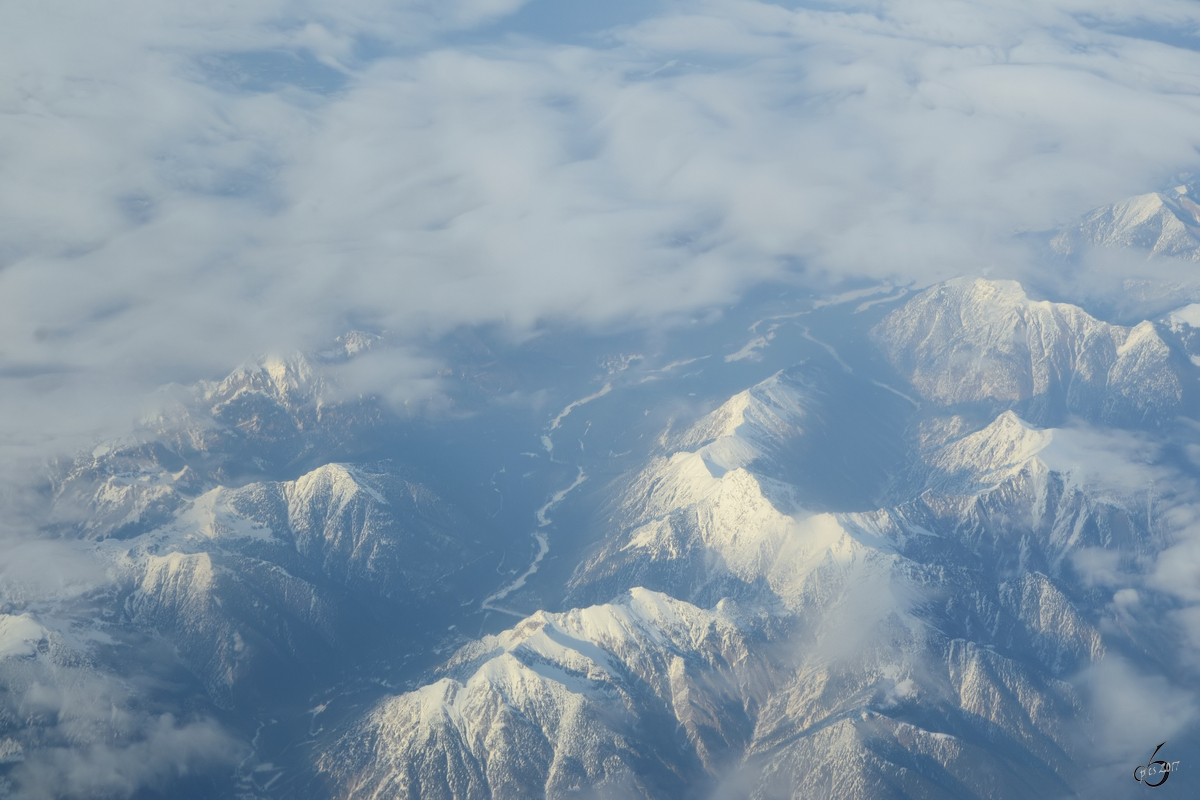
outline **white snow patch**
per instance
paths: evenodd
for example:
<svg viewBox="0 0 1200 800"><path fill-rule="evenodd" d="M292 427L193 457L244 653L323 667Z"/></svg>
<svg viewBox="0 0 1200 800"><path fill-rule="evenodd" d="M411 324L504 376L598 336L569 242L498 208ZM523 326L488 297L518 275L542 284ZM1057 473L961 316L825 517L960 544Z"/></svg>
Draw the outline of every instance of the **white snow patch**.
<svg viewBox="0 0 1200 800"><path fill-rule="evenodd" d="M792 319L809 314L812 311L801 311L792 313L772 316L761 319L752 324L748 329L752 333L757 333L758 326L765 322L771 322L777 320L785 320ZM770 326L769 330L773 330L778 327L782 323L775 323Z"/></svg>
<svg viewBox="0 0 1200 800"><path fill-rule="evenodd" d="M670 363L652 372L664 373L674 369L694 363L709 358L709 355L699 357L676 361Z"/></svg>
<svg viewBox="0 0 1200 800"><path fill-rule="evenodd" d="M368 483L362 473L355 468L345 465L338 465L345 469L347 476L353 479L355 489L365 492L382 505L390 505L384 496Z"/></svg>
<svg viewBox="0 0 1200 800"><path fill-rule="evenodd" d="M253 522L229 507L229 489L216 488L200 496L163 530L167 539L190 538L197 534L209 539L232 538L255 538L267 540L273 538L273 532L265 526Z"/></svg>
<svg viewBox="0 0 1200 800"><path fill-rule="evenodd" d="M876 386L886 390L898 396L907 401L915 407L920 409L920 403L910 396L888 385L877 380L872 379L872 383Z"/></svg>

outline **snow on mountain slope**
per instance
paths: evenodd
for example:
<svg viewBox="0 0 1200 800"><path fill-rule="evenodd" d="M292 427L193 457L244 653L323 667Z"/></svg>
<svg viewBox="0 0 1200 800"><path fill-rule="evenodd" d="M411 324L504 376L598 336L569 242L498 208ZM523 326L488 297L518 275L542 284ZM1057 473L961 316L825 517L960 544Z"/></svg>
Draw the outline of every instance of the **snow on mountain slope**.
<svg viewBox="0 0 1200 800"><path fill-rule="evenodd" d="M933 286L887 316L871 333L875 343L924 398L940 404L989 403L998 408L1007 407L1040 424L1057 424L1069 413L1116 425L1162 424L1178 413L1186 385L1196 380L1181 358L1176 359L1152 322L1143 322L1132 329L1100 322L1073 305L1031 301L1016 282L964 278Z"/></svg>
<svg viewBox="0 0 1200 800"><path fill-rule="evenodd" d="M1146 250L1152 254L1200 261L1200 208L1195 199L1193 186L1179 186L1168 192L1157 192L1133 197L1119 203L1096 209L1063 229L1051 242L1051 248L1064 255L1074 254L1087 246L1134 248Z"/></svg>
<svg viewBox="0 0 1200 800"><path fill-rule="evenodd" d="M615 520L622 524L575 574L571 598L604 597L639 584L702 604L730 595L789 622L788 647L797 654L795 679L778 685L762 709L742 770L726 775L729 796L849 797L910 796L968 797L1067 795L1087 783L1088 738L1068 722L1088 713L1087 698L1065 680L1104 658L1108 648L1094 615L1095 589L1079 565L1099 551L1140 557L1163 545L1141 488L1096 487L1052 469L1041 456L1055 448L1056 431L1033 427L1008 410L977 431L963 418L931 418L921 427L915 452L924 483L911 498L876 511L814 514L795 504L795 489L755 474L763 460L751 458L725 473L708 469L702 453L722 438L743 437L736 412L747 405L744 394L671 441L694 447L664 457L626 482ZM772 445L756 440L757 453Z"/></svg>
<svg viewBox="0 0 1200 800"><path fill-rule="evenodd" d="M98 447L93 453L81 455L68 465L63 465L52 478L53 502L49 521L62 533L73 532L87 539L130 536L150 529L169 520L201 487L196 472L158 442L148 442L116 447Z"/></svg>
<svg viewBox="0 0 1200 800"><path fill-rule="evenodd" d="M799 379L802 366L784 372L738 395L682 432L664 438L665 445L682 449L656 459L621 484L608 521L608 539L576 570L570 599L593 603L637 585L649 586L698 603L715 602L726 593L771 587L772 596L795 608L796 587L810 568L811 553L838 553L845 563L891 555L901 543L913 538L902 523L886 521L888 510L853 513L815 513L804 508L803 486L777 480L779 456L790 448L810 447L831 460L826 441L810 437L825 417L820 394ZM978 495L997 488L1029 466L1030 460L1050 441L1051 432L1032 429L1009 411L982 430L969 433L962 418L926 424L917 497L924 486L937 487L944 495Z"/></svg>
<svg viewBox="0 0 1200 800"><path fill-rule="evenodd" d="M808 507L873 506L902 457L900 433L913 409L909 402L877 383L813 360L785 369L735 396L686 428L660 436L662 453L646 468L636 490L627 493L616 516L661 515L661 509L680 507L694 501L718 485L704 480L705 473L716 481L731 471L750 468L759 481L779 487L786 482L797 496L790 501L781 496L775 499L785 504L802 499Z"/></svg>
<svg viewBox="0 0 1200 800"><path fill-rule="evenodd" d="M1142 553L1153 546L1150 533L1132 519L1140 513L1135 489L1129 497L1095 496L1073 479L1054 472L1037 456L1053 441L1053 431L1033 429L1008 411L984 428L939 441L934 436L925 450L923 473L928 488L896 506L868 512L814 514L790 504L790 490L741 468L714 478L705 469L679 470L688 454L677 454L629 480L625 492L623 523L576 571L569 597L575 601L608 596L639 584L699 603L712 603L727 595L774 605L815 618L857 614L859 625L911 625L933 585L956 583L965 595L990 592L988 603L999 609L999 588L1013 571L1039 570L1060 580L1072 580L1070 553L1089 547L1119 547ZM690 476L692 486L659 491ZM952 621L965 631L973 624L967 616Z"/></svg>
<svg viewBox="0 0 1200 800"><path fill-rule="evenodd" d="M466 558L466 545L451 534L464 526L449 506L429 488L395 473L395 466L384 463L354 467L337 463L323 466L293 481L260 483L230 491L228 505L247 520L270 527L278 537L291 541L299 554L334 581L384 595L425 591Z"/></svg>
<svg viewBox="0 0 1200 800"><path fill-rule="evenodd" d="M171 644L179 660L202 681L213 701L228 706L270 684L269 675L287 676L288 683L300 683L311 675L302 665L303 659L326 655L339 642L337 607L330 593L270 562L219 551L186 553L175 551L162 556L148 555L134 568L141 577L125 606L131 622L139 628L153 632Z"/></svg>
<svg viewBox="0 0 1200 800"><path fill-rule="evenodd" d="M286 357L270 356L241 366L219 382L206 381L192 387L176 387L164 395L162 407L144 421L148 434L182 455L218 454L253 446L259 459L277 456L274 450L287 447L318 426L318 412L327 401L332 387L316 364L306 355L298 353Z"/></svg>
<svg viewBox="0 0 1200 800"><path fill-rule="evenodd" d="M122 544L113 543L109 549L133 553L179 549L185 552L218 549L262 555L280 547L292 551L319 573L339 584L384 594L425 588L462 557L464 544L455 544L448 532L461 523L449 506L425 486L397 474L394 465L383 462L355 467L338 463L326 464L292 481L265 481L234 488L216 487L190 501L168 523Z"/></svg>
<svg viewBox="0 0 1200 800"><path fill-rule="evenodd" d="M437 582L466 559L464 546L453 541L449 533L458 520L429 489L388 472L383 464L371 469L328 464L294 481L255 483L236 489L214 488L192 501L168 524L128 541L103 543L105 556L133 581L136 589L126 605L134 623L171 641L184 662L203 680L216 700L229 702L240 685L249 685L266 670L286 668L302 656L320 656L339 643L340 599L345 592L367 597L412 598L423 593L445 591Z"/></svg>
<svg viewBox="0 0 1200 800"><path fill-rule="evenodd" d="M1194 370L1181 343L1191 312L1129 328L1102 323L1072 305L1032 302L1015 283L960 280L918 294L875 327L874 341L927 401L918 405L881 383L893 381L848 312L823 352L737 393L698 420L652 437L644 407L622 410L619 384L606 393L604 414L643 416L649 453L639 462L628 448L608 461L635 467L588 496L560 494L555 521L599 538L565 585L555 584L573 564L545 562L538 596L560 604L461 648L419 688L359 706L415 673L389 669L413 655L418 667L459 630L495 630L498 617L475 616L481 591L465 575L478 527L400 464L334 457L343 431L371 431L371 406L334 403L318 358L265 361L181 394L180 406L128 441L84 455L56 472L54 532L100 564L112 584L75 598L103 610L105 622L88 635L118 632L156 653L251 732L262 722L291 761L273 796L309 790L347 797L772 797L813 798L1067 796L1087 787L1096 703L1081 675L1109 658L1126 658L1158 682L1148 610L1168 607L1144 573L1171 536L1158 495L1167 467L1153 463L1171 418L1187 411ZM0 782L8 752L23 757L48 727L37 686L111 685L97 644L71 640L66 604L20 602L0 613ZM604 475L604 427L572 416L588 446L554 451L581 475ZM312 716L276 725L274 711L314 695ZM42 663L57 635L82 673ZM336 660L366 640L392 642L362 661ZM530 518L546 519L541 490L528 488ZM508 469L503 488L546 476ZM707 375L687 387L709 393L726 378ZM409 624L437 630L425 639L406 633ZM741 376L753 365L711 366Z"/></svg>
<svg viewBox="0 0 1200 800"><path fill-rule="evenodd" d="M539 612L504 634L488 637L461 650L444 668L447 677L416 691L383 701L357 726L347 731L319 764L334 779L345 797L494 798L561 797L583 795L655 798L697 795L721 768L740 758L751 736L758 705L782 672L765 637L728 602L709 612L656 593L636 589L614 603L557 614Z"/></svg>
<svg viewBox="0 0 1200 800"><path fill-rule="evenodd" d="M1054 678L1104 653L1100 637L1045 576L1032 574L988 590L974 584L977 574L923 568L886 547L866 547L869 520L850 530L825 514L813 530L792 532L767 578L772 586L790 586L791 615L772 606L774 643L745 643L744 611L729 619L730 601L721 601L711 613L638 587L613 604L556 614L539 613L506 633L467 646L444 667L449 678L384 703L349 729L325 764L347 796L453 797L566 796L586 786L625 797L695 797L697 787L670 781L654 784L664 765L686 775L695 756L704 764L716 797L874 798L890 786L945 797L990 797L997 791L1028 795L1036 785L1068 790L1078 776L1079 743L1066 721L1081 713L1081 702L1070 686ZM695 724L697 704L706 725L722 724L720 737ZM937 618L943 605L969 639ZM631 730L636 730L643 762L635 760ZM516 787L503 783L515 775L526 776ZM728 699L714 708L713 691ZM952 607L970 597L971 610Z"/></svg>
<svg viewBox="0 0 1200 800"><path fill-rule="evenodd" d="M134 536L166 523L176 511L208 488L264 478L285 469L291 471L309 460L331 460L361 448L381 426L382 406L370 398L343 399L326 374L329 365L369 349L372 340L364 334L348 334L339 340L340 350L320 356L269 357L239 367L222 381L170 387L163 393L158 410L143 420L141 427L122 440L106 443L73 459L56 464L51 476L53 503L51 522L60 533L93 539Z"/></svg>
<svg viewBox="0 0 1200 800"><path fill-rule="evenodd" d="M606 542L577 569L569 597L571 602L598 602L634 586L645 585L700 604L710 604L729 594L740 596L747 586L761 584L787 542L793 559L807 559L794 543L811 540L818 551L834 540L853 550L854 546L828 515L806 512L795 518L790 514L813 500L822 505L831 499L812 488L831 473L844 488L856 480L876 491L874 471L887 462L885 435L877 435L876 424L894 422L897 408L911 408L883 388L807 362L781 372L735 396L687 428L660 440L669 454L655 457L648 466L624 482L605 525L611 530ZM882 404L870 420L859 417L855 405L866 398ZM855 453L854 478L841 479L847 451L862 443ZM845 430L837 430L845 407L855 410ZM836 390L857 398L845 403Z"/></svg>
<svg viewBox="0 0 1200 800"><path fill-rule="evenodd" d="M338 387L328 374L328 367L348 361L379 346L382 337L357 331L350 331L336 339L332 348L323 352L306 354L270 355L245 363L219 382L202 382L196 389L196 393L209 408L213 417L219 421L229 418L237 420L243 428L267 427L270 420L253 421L237 410L240 404L251 408L265 400L293 417L306 410L312 410L316 419L339 399Z"/></svg>
<svg viewBox="0 0 1200 800"><path fill-rule="evenodd" d="M995 489L1006 480L1015 476L1053 440L1052 430L1037 429L1025 424L1014 412L1006 411L984 428L947 444L931 447L926 460L937 476L933 481L943 492L958 494L977 494ZM960 417L953 420L951 424L963 422Z"/></svg>
<svg viewBox="0 0 1200 800"><path fill-rule="evenodd" d="M803 425L814 403L811 383L805 381L803 371L793 370L778 373L760 384L738 394L671 440L672 445L682 450L695 449L715 473L745 466L755 459L804 433Z"/></svg>
<svg viewBox="0 0 1200 800"><path fill-rule="evenodd" d="M663 447L673 451L665 460L657 458L645 472L639 489L626 498L621 514L626 515L655 516L657 509L672 508L690 504L723 485L720 481L727 474L757 463L759 472L768 472L795 447L801 447L809 425L820 427L823 423L822 402L826 393L809 374L824 376L822 369L804 366L782 371L749 389L739 393L682 431L662 438Z"/></svg>
<svg viewBox="0 0 1200 800"><path fill-rule="evenodd" d="M921 657L903 656L892 663L850 670L805 665L790 691L778 692L761 713L755 740L742 771L729 781L741 790L722 794L727 797L848 798L970 798L1071 796L1085 778L1077 759L1080 747L1068 722L1085 712L1079 698L1066 683L1049 680L1015 661L963 639L925 642Z"/></svg>

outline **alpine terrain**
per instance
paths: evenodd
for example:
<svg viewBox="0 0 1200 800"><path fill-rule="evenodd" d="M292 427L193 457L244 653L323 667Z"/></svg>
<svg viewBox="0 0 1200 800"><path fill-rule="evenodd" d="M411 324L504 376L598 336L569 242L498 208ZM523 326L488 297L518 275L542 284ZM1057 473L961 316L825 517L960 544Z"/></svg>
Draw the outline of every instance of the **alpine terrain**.
<svg viewBox="0 0 1200 800"><path fill-rule="evenodd" d="M1200 599L1195 566L1200 478L1200 296L1162 295L1153 314L1132 318L1011 280L963 277L927 286L871 284L814 297L787 286L752 295L719 315L654 333L571 333L514 342L481 330L457 330L435 344L446 364L436 399L420 409L353 392L346 375L391 342L386 334L349 333L324 351L252 359L222 380L164 388L154 409L124 437L49 463L40 481L39 531L26 556L61 565L54 587L8 573L0 589L0 795L22 797L419 798L423 800L521 800L527 798L1125 798L1145 788L1130 776L1152 756L1177 765L1156 796L1196 796ZM1052 265L1104 247L1143 259L1200 260L1200 208L1190 185L1097 209L1046 238Z"/></svg>

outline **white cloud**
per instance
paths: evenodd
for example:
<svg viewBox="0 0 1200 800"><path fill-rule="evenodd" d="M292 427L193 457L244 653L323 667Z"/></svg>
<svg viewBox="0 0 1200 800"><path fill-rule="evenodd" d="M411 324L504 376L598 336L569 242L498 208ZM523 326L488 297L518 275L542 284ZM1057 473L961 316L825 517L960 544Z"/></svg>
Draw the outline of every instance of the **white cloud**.
<svg viewBox="0 0 1200 800"><path fill-rule="evenodd" d="M833 3L807 8L734 0L680 0L667 12L580 45L480 32L466 45L451 35L516 10L521 0L192 3L128 0L97 3L0 3L0 477L11 486L25 461L125 427L157 384L217 376L255 352L319 345L358 323L390 329L405 346L372 355L343 375L350 391L383 391L398 403L423 390L436 367L419 352L419 342L460 325L497 323L520 335L551 319L578 325L643 324L731 299L752 284L770 278L861 276L926 282L962 273L1030 274L1011 232L1050 227L1097 205L1156 187L1176 171L1194 167L1200 136L1200 53L1154 41L1149 34L1197 29L1200 10L1194 3L1061 0ZM133 744L46 751L23 767L29 796L132 792L207 759L227 758L228 744L214 728L166 721ZM1102 730L1120 755L1193 716L1195 699L1112 660L1096 670ZM99 569L58 543L7 544L0 585L20 600L102 585ZM1066 435L1055 443L1058 458L1093 464L1096 451L1120 451L1102 478L1124 488L1159 477L1131 442ZM1179 539L1145 583L1186 603L1200 598L1194 524L1178 519ZM1097 551L1080 555L1080 569L1127 601L1139 596L1116 558ZM1167 691L1179 701L1162 718L1131 729L1122 721ZM274 74L291 54L296 73ZM1179 612L1195 633L1194 608Z"/></svg>
<svg viewBox="0 0 1200 800"><path fill-rule="evenodd" d="M169 713L154 720L149 720L137 741L119 744L97 742L78 747L56 747L37 750L14 770L16 797L22 800L39 800L43 798L129 798L144 787L159 788L171 781L217 764L228 765L239 755L239 744L212 721L199 721L181 724Z"/></svg>
<svg viewBox="0 0 1200 800"><path fill-rule="evenodd" d="M1077 485L1087 485L1098 491L1129 497L1136 496L1148 497L1168 489L1172 491L1187 491L1190 487L1187 479L1161 464L1160 444L1145 436L1131 431L1097 428L1077 420L1072 426L1055 429L1049 445L1039 452L1039 458L1053 470L1061 473Z"/></svg>
<svg viewBox="0 0 1200 800"><path fill-rule="evenodd" d="M1156 565L1148 580L1153 587L1191 605L1200 603L1200 506L1193 504L1183 504L1171 509L1163 516L1171 531L1171 544L1158 555ZM1200 650L1200 636L1192 643Z"/></svg>
<svg viewBox="0 0 1200 800"><path fill-rule="evenodd" d="M1130 763L1130 769L1138 763L1145 763L1155 745L1178 734L1195 721L1198 711L1195 694L1172 684L1162 676L1141 673L1120 657L1110 655L1091 667L1078 680L1076 684L1086 688L1089 704L1087 735L1093 744L1097 766Z"/></svg>
<svg viewBox="0 0 1200 800"><path fill-rule="evenodd" d="M41 603L49 600L75 598L110 584L112 579L103 565L97 562L94 555L85 543L47 539L32 539L16 536L0 539L0 610L11 607L22 608L32 603Z"/></svg>
<svg viewBox="0 0 1200 800"><path fill-rule="evenodd" d="M677 3L668 14L620 29L589 47L502 37L454 47L439 36L516 9L516 0L451 3L287 3L191 6L127 1L104 7L7 5L0 13L3 180L0 184L0 298L0 366L10 403L43 409L33 421L6 413L0 440L42 449L42 439L124 425L131 398L166 380L213 375L255 351L314 345L361 319L409 335L487 321L527 329L549 318L593 324L654 321L665 314L729 300L747 286L804 262L810 274L895 276L926 281L968 271L1020 272L1021 253L1007 242L1013 229L1045 227L1105 201L1147 188L1196 158L1200 54L1110 32L1125 26L1194 24L1200 15L1190 4L1162 4L1152 20L1133 4L894 2L820 10L729 0ZM255 92L202 67L226 55L303 51L347 79L331 96L265 80Z"/></svg>

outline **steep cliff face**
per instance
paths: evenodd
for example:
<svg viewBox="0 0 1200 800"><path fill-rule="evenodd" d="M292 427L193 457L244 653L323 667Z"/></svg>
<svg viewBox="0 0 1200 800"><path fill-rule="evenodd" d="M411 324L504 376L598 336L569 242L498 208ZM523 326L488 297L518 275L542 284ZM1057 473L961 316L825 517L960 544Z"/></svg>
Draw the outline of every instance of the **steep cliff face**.
<svg viewBox="0 0 1200 800"><path fill-rule="evenodd" d="M271 671L304 672L303 662L328 660L340 641L338 630L346 621L345 598L379 598L398 603L445 592L437 583L467 558L464 546L450 536L459 520L428 488L386 471L385 464L356 468L331 463L293 481L255 483L235 489L215 488L187 503L169 524L121 545L111 540L104 547L108 559L120 562L137 587L126 604L133 623L166 638L221 702L229 702L238 689L260 684Z"/></svg>
<svg viewBox="0 0 1200 800"><path fill-rule="evenodd" d="M327 464L293 481L255 484L229 492L224 501L236 516L271 530L277 539L288 542L305 561L336 583L387 596L410 594L431 589L440 577L457 567L466 556L465 544L450 535L465 527L452 508L428 487L397 474L394 465L380 463L355 467L342 464Z"/></svg>
<svg viewBox="0 0 1200 800"><path fill-rule="evenodd" d="M717 774L741 757L752 737L759 705L785 673L772 659L772 649L753 619L746 619L727 601L709 612L648 590L635 589L614 603L557 614L537 613L511 630L464 647L443 668L447 678L382 703L320 762L347 796L396 796L462 798L513 798L588 795L655 798L691 794L707 789Z"/></svg>
<svg viewBox="0 0 1200 800"><path fill-rule="evenodd" d="M1130 329L1098 321L1074 305L1031 301L1016 282L960 279L930 288L886 317L871 334L894 367L904 375L924 398L939 405L984 404L994 409L1011 408L1038 424L1060 424L1070 414L1113 425L1130 426L1165 424L1179 412L1185 388L1197 379L1187 362L1172 353L1153 322L1145 321Z"/></svg>
<svg viewBox="0 0 1200 800"><path fill-rule="evenodd" d="M384 425L386 414L377 400L345 396L325 374L330 366L368 350L373 340L359 333L341 337L339 350L319 356L268 357L241 366L221 381L165 388L158 400L158 410L143 419L137 429L122 439L98 445L93 451L59 463L50 476L54 502L51 522L62 532L94 539L134 537L167 523L184 504L210 488L234 486L311 466L361 451Z"/></svg>
<svg viewBox="0 0 1200 800"><path fill-rule="evenodd" d="M1195 186L1181 185L1167 192L1157 192L1133 197L1121 202L1096 209L1064 228L1051 242L1053 249L1065 255L1072 255L1087 247L1118 247L1146 251L1151 255L1200 260L1200 206L1196 203Z"/></svg>

